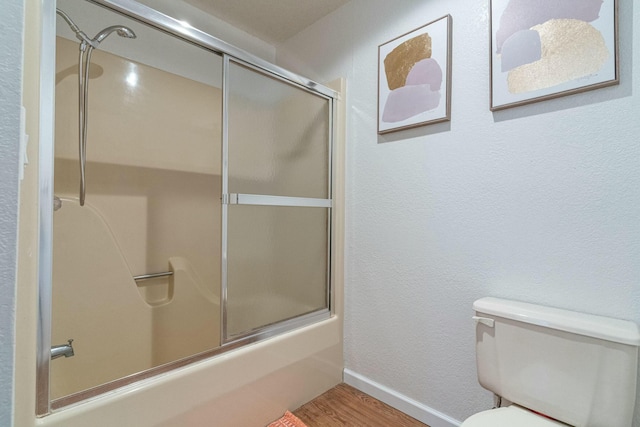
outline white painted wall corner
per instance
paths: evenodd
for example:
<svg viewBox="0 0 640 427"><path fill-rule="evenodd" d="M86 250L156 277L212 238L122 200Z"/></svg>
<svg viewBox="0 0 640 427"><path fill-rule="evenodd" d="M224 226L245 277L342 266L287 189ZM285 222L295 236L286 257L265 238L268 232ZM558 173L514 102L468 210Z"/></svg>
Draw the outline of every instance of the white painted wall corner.
<svg viewBox="0 0 640 427"><path fill-rule="evenodd" d="M379 400L432 427L460 427L461 422L454 419L440 412L391 389L359 374L348 369L344 369L343 374L343 379L345 383Z"/></svg>

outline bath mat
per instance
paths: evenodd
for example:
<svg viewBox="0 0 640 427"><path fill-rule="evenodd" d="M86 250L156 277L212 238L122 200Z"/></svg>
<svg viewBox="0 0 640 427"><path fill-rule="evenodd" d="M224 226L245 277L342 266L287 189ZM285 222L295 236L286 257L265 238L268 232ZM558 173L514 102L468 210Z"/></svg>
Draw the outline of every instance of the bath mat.
<svg viewBox="0 0 640 427"><path fill-rule="evenodd" d="M279 419L268 425L268 427L307 427L302 421L290 412L286 411L284 415Z"/></svg>

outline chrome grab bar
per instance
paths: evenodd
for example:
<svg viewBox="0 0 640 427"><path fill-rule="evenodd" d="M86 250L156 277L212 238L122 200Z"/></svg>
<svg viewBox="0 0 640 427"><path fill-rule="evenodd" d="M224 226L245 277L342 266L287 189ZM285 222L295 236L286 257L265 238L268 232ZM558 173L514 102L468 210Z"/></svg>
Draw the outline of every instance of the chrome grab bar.
<svg viewBox="0 0 640 427"><path fill-rule="evenodd" d="M139 282L137 281L141 281L148 280L163 277L171 276L175 273L173 271L169 271L167 272L155 273L136 276L133 277L134 281Z"/></svg>

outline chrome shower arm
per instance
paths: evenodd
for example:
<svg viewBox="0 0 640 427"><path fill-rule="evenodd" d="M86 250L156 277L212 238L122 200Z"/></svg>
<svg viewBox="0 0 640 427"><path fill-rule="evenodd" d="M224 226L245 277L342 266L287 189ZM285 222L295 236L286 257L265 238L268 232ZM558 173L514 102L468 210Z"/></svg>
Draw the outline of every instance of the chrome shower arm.
<svg viewBox="0 0 640 427"><path fill-rule="evenodd" d="M65 12L60 9L56 9L56 13L62 17L68 25L75 35L81 42L94 46L94 41L81 30L79 28L71 19Z"/></svg>

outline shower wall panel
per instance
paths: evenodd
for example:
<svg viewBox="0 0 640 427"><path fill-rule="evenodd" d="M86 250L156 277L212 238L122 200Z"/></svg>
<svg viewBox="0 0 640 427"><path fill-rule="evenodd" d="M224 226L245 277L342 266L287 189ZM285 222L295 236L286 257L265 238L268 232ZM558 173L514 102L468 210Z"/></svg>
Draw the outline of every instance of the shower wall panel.
<svg viewBox="0 0 640 427"><path fill-rule="evenodd" d="M54 222L54 249L55 259L53 272L54 280L52 304L53 318L52 343L62 344L72 337L75 351L75 357L53 360L50 365L52 398L57 398L95 386L148 368L151 362L151 308L142 301L128 270L126 262L106 223L96 210L89 206L81 207L76 203L68 203L56 215Z"/></svg>
<svg viewBox="0 0 640 427"><path fill-rule="evenodd" d="M215 175L220 175L221 92L219 87L212 86L100 50L94 50L90 72L89 106L91 110L89 117L89 160L102 163ZM57 36L56 53L56 157L77 160L78 119L77 114L77 77L78 43ZM210 56L209 64L212 75L219 66L220 58L209 52L203 51L197 54ZM201 50L185 44L186 49Z"/></svg>

